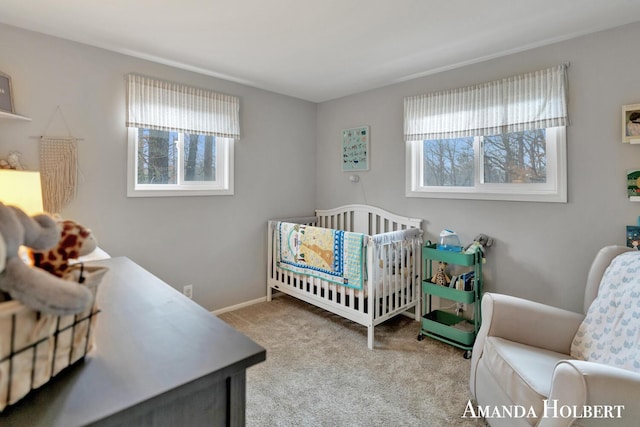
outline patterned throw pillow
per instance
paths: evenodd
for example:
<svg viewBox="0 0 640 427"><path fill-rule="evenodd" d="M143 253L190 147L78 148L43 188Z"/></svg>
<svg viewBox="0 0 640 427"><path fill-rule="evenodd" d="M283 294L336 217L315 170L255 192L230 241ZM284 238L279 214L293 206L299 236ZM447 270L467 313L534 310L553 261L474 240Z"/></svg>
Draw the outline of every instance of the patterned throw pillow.
<svg viewBox="0 0 640 427"><path fill-rule="evenodd" d="M640 372L640 251L622 253L614 259L604 273L597 296L589 308L585 318L578 330L571 347L571 355L578 359L606 364L633 371Z"/></svg>

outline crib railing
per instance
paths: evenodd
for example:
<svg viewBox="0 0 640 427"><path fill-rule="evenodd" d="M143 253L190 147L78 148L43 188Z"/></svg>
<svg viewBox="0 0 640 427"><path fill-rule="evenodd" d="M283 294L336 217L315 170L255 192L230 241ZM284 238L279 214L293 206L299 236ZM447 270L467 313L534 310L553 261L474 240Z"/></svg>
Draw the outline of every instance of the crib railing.
<svg viewBox="0 0 640 427"><path fill-rule="evenodd" d="M373 235L393 231L403 230L409 228L421 228L421 220L413 218L404 217L390 213L378 208L364 205L348 205L339 208L326 210L316 210L317 222L317 226L341 230L357 232L369 235Z"/></svg>
<svg viewBox="0 0 640 427"><path fill-rule="evenodd" d="M370 250L373 250L372 263L378 263L378 268L373 268L373 281L374 297L378 302L374 318L391 317L399 310L403 310L406 305L420 298L420 258L422 242L421 235L414 238L385 244L370 245Z"/></svg>

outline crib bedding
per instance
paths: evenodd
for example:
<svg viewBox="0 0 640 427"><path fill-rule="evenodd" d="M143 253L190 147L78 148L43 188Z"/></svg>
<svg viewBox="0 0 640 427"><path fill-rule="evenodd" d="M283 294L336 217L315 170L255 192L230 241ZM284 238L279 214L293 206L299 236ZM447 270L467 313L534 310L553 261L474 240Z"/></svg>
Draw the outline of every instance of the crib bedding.
<svg viewBox="0 0 640 427"><path fill-rule="evenodd" d="M364 234L312 226L281 221L276 224L276 261L278 266L293 272L321 278L329 282L357 289L362 289L365 273L363 247L365 240Z"/></svg>
<svg viewBox="0 0 640 427"><path fill-rule="evenodd" d="M366 265L363 250L366 242L364 234L280 221L276 225L276 266L303 275L324 279L331 283L342 285L363 291L367 298L367 289L362 286L366 276ZM413 273L413 255L410 244L402 245L403 243L420 236L421 231L416 228L378 234L370 237L374 254L374 268L373 281L379 293L384 282L401 284L406 283ZM387 249L388 245L394 246L391 250Z"/></svg>
<svg viewBox="0 0 640 427"><path fill-rule="evenodd" d="M373 248L374 270L374 283L378 292L383 282L390 283L407 283L407 279L413 276L417 279L419 278L419 272L414 272L414 257L420 257L420 254L414 254L412 247L411 240L421 238L421 230L414 228L403 230L378 234L371 236L371 247Z"/></svg>

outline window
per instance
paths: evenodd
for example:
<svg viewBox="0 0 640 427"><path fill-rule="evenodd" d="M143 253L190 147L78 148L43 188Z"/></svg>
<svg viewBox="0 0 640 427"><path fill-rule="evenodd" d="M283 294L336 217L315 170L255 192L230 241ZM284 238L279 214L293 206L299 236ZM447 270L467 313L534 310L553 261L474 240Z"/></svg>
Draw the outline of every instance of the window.
<svg viewBox="0 0 640 427"><path fill-rule="evenodd" d="M200 135L181 132L173 132L142 128L129 128L130 162L130 173L136 176L130 176L130 196L203 195L232 194L233 189L231 179L233 175L233 140L209 135Z"/></svg>
<svg viewBox="0 0 640 427"><path fill-rule="evenodd" d="M408 197L415 197L566 202L566 109L565 92L566 66L559 67L486 84L405 99L405 135L407 155L406 177Z"/></svg>
<svg viewBox="0 0 640 427"><path fill-rule="evenodd" d="M422 197L445 198L566 202L566 148L564 127L553 128L480 137L471 137L408 142L409 159L408 170L409 197Z"/></svg>
<svg viewBox="0 0 640 427"><path fill-rule="evenodd" d="M128 197L227 195L233 194L233 151L235 139L239 137L238 98L209 91L157 80L132 74L128 78L128 98L127 121L129 140L128 169Z"/></svg>

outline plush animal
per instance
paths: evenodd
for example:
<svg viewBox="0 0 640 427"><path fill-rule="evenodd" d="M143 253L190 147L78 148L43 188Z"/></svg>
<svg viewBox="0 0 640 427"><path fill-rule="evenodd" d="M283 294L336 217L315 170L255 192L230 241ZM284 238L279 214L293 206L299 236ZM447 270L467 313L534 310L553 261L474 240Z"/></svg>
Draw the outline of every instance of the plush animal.
<svg viewBox="0 0 640 427"><path fill-rule="evenodd" d="M446 268L447 264L443 262L439 262L438 267L437 273L433 276L432 280L432 284L433 283L444 286L448 286L450 282L450 278L446 273Z"/></svg>
<svg viewBox="0 0 640 427"><path fill-rule="evenodd" d="M11 169L18 170L24 170L24 166L22 165L20 160L21 154L22 153L15 151L11 151L7 157L7 161Z"/></svg>
<svg viewBox="0 0 640 427"><path fill-rule="evenodd" d="M76 314L86 310L91 307L93 298L90 290L84 285L57 277L41 269L28 266L18 255L19 246L23 245L38 250L45 250L56 245L60 237L60 231L56 222L52 217L43 214L30 217L20 209L0 203L0 234L4 243L4 271L0 272L0 290L9 294L12 299L18 300L31 309L51 314L60 315Z"/></svg>
<svg viewBox="0 0 640 427"><path fill-rule="evenodd" d="M89 229L74 221L70 220L60 220L61 234L60 238L55 246L49 250L41 251L33 250L31 254L33 258L34 266L41 268L58 277L63 277L71 265L71 261L89 253L96 249L97 245L96 239Z"/></svg>
<svg viewBox="0 0 640 427"><path fill-rule="evenodd" d="M492 246L494 242L492 238L484 234L479 234L474 238L473 242L465 247L464 252L468 254L474 253L479 247L483 255L486 248Z"/></svg>

